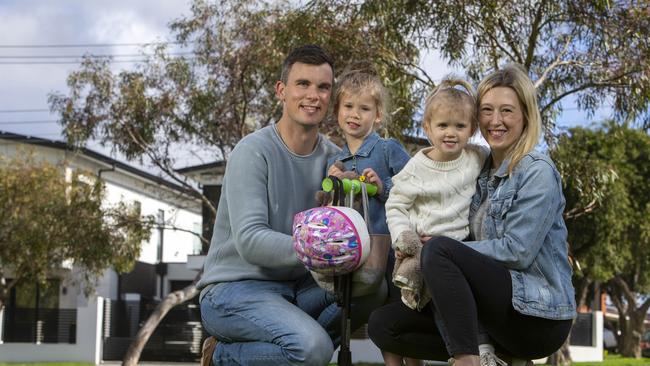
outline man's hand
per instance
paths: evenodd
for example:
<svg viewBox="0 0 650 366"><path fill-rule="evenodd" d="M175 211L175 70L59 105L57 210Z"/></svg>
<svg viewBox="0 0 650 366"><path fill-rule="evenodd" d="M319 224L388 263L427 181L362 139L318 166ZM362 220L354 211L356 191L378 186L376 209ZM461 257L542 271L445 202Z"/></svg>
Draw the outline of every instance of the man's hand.
<svg viewBox="0 0 650 366"><path fill-rule="evenodd" d="M316 205L320 207L321 206L327 206L332 201L333 195L331 192L327 192L320 190L316 192L315 197Z"/></svg>

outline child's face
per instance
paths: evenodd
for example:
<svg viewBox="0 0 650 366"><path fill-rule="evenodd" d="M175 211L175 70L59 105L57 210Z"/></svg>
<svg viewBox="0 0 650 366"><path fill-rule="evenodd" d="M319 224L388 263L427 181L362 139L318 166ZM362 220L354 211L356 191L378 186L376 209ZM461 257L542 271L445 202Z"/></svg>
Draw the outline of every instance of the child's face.
<svg viewBox="0 0 650 366"><path fill-rule="evenodd" d="M382 121L375 100L370 93L363 92L354 94L342 93L337 116L338 123L344 134L346 139L353 139L362 140L372 132L375 125Z"/></svg>
<svg viewBox="0 0 650 366"><path fill-rule="evenodd" d="M434 147L427 155L432 159L438 161L451 161L457 159L473 134L471 120L472 113L471 106L466 106L455 104L442 103L433 110L430 120L424 122L424 130L429 140Z"/></svg>

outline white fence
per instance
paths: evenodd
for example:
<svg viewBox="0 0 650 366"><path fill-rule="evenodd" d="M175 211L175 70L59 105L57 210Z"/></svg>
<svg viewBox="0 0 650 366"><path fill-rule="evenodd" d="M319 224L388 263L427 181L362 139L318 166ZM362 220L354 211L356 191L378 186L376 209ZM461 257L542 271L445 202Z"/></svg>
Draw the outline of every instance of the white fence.
<svg viewBox="0 0 650 366"><path fill-rule="evenodd" d="M102 350L102 341L103 297L89 298L86 306L77 307L76 344L67 344L3 343L0 337L0 362L10 363L15 362L83 362L99 364L101 360Z"/></svg>

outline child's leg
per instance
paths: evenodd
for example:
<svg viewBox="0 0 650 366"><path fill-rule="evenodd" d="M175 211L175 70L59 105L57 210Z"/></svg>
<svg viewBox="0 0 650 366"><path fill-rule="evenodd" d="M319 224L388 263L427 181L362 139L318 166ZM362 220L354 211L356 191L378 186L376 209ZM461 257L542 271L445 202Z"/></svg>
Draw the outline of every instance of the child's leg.
<svg viewBox="0 0 650 366"><path fill-rule="evenodd" d="M382 355L386 366L404 366L402 365L411 366L423 366L423 360L406 357L383 350L382 351Z"/></svg>
<svg viewBox="0 0 650 366"><path fill-rule="evenodd" d="M381 350L382 356L384 360L385 365L388 366L403 366L403 357L400 355L383 350Z"/></svg>
<svg viewBox="0 0 650 366"><path fill-rule="evenodd" d="M423 366L424 364L424 362L423 361L419 359L409 358L408 357L404 359L405 361L406 366Z"/></svg>
<svg viewBox="0 0 650 366"><path fill-rule="evenodd" d="M395 286L392 280L393 272L396 260L395 256L394 249L390 248L388 255L385 276L388 286L388 296L387 303L401 301L401 293L399 288Z"/></svg>
<svg viewBox="0 0 650 366"><path fill-rule="evenodd" d="M478 327L478 343L481 344L491 344L493 343L490 337L485 328L479 320Z"/></svg>

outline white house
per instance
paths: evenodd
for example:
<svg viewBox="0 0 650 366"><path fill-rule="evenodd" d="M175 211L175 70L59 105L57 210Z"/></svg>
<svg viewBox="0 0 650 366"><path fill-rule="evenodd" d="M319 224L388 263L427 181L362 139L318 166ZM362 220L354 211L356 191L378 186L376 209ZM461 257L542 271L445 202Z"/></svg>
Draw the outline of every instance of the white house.
<svg viewBox="0 0 650 366"><path fill-rule="evenodd" d="M122 301L135 310L146 302L158 300L171 291L181 288L192 282L197 273L196 268L187 268L188 256L200 254L203 245L194 233L202 233L202 210L200 200L188 194L182 186L89 149L72 150L65 143L4 132L0 132L0 157L9 157L31 151L35 158L63 165L67 176L83 170L106 182L106 204L113 204L120 201L137 202L143 215L153 215L168 228L155 228L149 241L142 243L141 254L132 273L120 275L110 269L99 279L93 296L86 298L84 291L74 280L76 268L68 267L51 276L56 285L44 290L30 284L14 289L4 312L0 314L0 362L70 361L100 363L107 336L111 337L109 323L112 303ZM136 317L130 319L135 327L140 319Z"/></svg>

